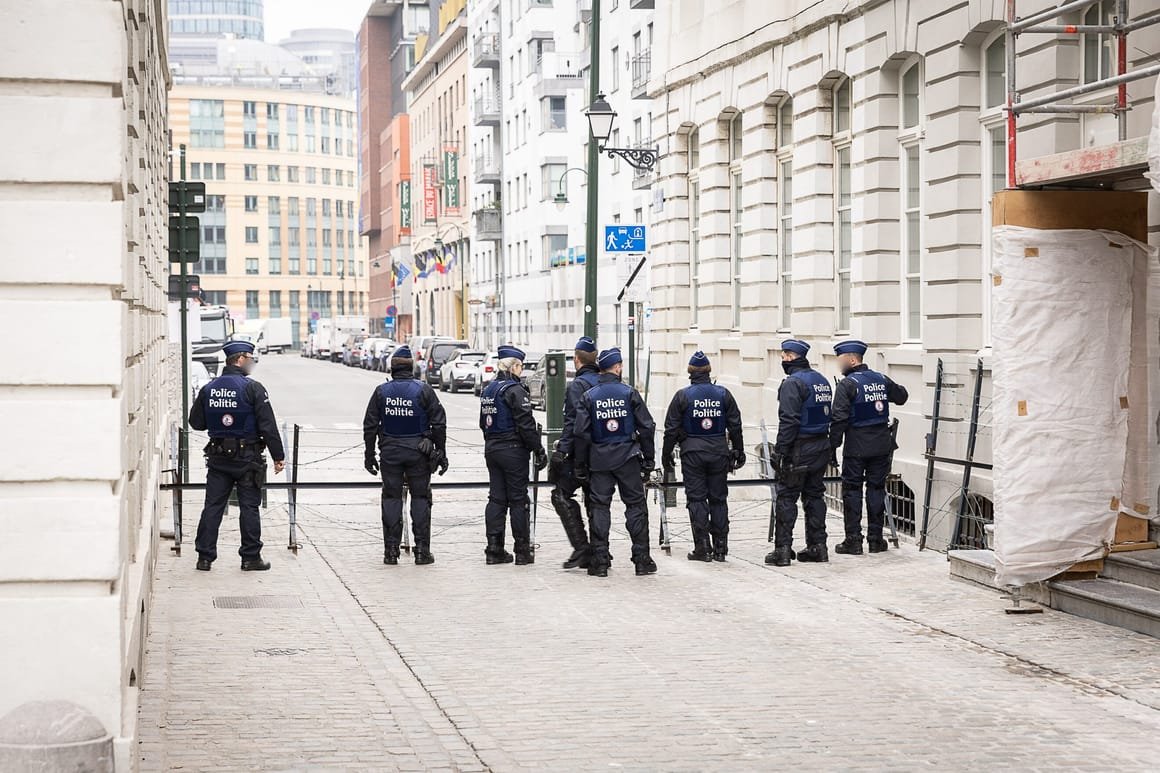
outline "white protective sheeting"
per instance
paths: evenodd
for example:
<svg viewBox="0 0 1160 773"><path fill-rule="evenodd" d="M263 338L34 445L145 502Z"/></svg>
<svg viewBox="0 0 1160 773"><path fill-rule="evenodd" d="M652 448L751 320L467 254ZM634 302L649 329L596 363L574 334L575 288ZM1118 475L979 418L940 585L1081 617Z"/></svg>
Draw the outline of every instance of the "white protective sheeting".
<svg viewBox="0 0 1160 773"><path fill-rule="evenodd" d="M1003 585L1022 585L1047 579L1082 560L1101 558L1113 539L1123 496L1128 434L1128 389L1131 346L1132 274L1139 253L1148 249L1121 234L1101 231L1031 229L1005 226L994 229L993 347L994 351L994 502L997 581Z"/></svg>
<svg viewBox="0 0 1160 773"><path fill-rule="evenodd" d="M1156 84L1155 100L1148 146L1149 171L1144 174L1150 179L1155 190L1160 191L1160 77Z"/></svg>

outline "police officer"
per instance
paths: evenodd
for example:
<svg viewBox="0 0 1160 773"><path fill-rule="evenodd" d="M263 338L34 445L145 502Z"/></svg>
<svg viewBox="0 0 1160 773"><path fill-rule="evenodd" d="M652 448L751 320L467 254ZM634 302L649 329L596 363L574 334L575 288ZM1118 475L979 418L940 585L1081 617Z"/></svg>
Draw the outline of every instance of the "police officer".
<svg viewBox="0 0 1160 773"><path fill-rule="evenodd" d="M514 561L518 566L534 563L534 555L530 540L528 498L529 456L534 453L536 468L542 471L548 461L532 411L529 394L521 381L525 352L513 346L502 345L497 348L497 377L483 389L480 400L480 426L485 438L485 459L489 475L489 492L485 515L487 546L485 552L487 565L504 564L513 562L513 555L505 551L505 517L509 512L515 552Z"/></svg>
<svg viewBox="0 0 1160 773"><path fill-rule="evenodd" d="M587 485L579 482L575 477L573 448L574 430L577 406L582 395L597 384L599 373L596 363L597 353L595 342L586 335L577 341L574 348L575 377L566 388L564 400L564 411L562 432L552 455L549 478L554 484L551 496L553 506L560 518L573 552L563 565L566 569L587 567L590 547L579 504L575 498L576 489L583 489L587 511L590 506L590 497Z"/></svg>
<svg viewBox="0 0 1160 773"><path fill-rule="evenodd" d="M862 361L868 346L860 340L846 340L834 347L844 379L837 386L834 398L830 442L834 451L844 444L842 462L842 491L845 539L834 548L838 554L862 555L862 488L864 482L868 518L866 538L869 553L887 552L888 544L883 537L885 506L885 485L894 446L890 426L889 403L906 404L908 391L883 374L871 370Z"/></svg>
<svg viewBox="0 0 1160 773"><path fill-rule="evenodd" d="M782 367L787 376L778 389L779 423L773 454L778 480L775 510L775 550L766 556L765 563L777 566L788 566L794 557L801 562L825 562L829 561L825 523L827 509L824 499L824 473L831 456L828 436L833 393L828 379L812 369L807 359L809 345L802 340L788 339L781 344ZM799 496L805 515L806 549L795 555L792 545Z"/></svg>
<svg viewBox="0 0 1160 773"><path fill-rule="evenodd" d="M435 468L441 476L447 471L446 440L446 414L432 387L415 378L413 354L407 346L399 346L390 358L391 380L378 386L372 395L364 417L365 468L372 475L379 474L380 460L383 481L381 507L384 541L384 564L397 565L402 534L402 492L405 479L411 497L410 509L414 539L413 555L416 565L426 565L435 562L430 549L431 501L430 477ZM375 446L378 439L380 459L376 461Z"/></svg>
<svg viewBox="0 0 1160 773"><path fill-rule="evenodd" d="M232 489L236 488L240 514L241 547L239 551L242 571L266 571L271 565L261 557L262 540L259 509L266 472L266 461L262 452L268 447L274 462L275 473L283 472L285 455L276 420L266 389L259 383L249 378L255 363L253 344L247 341L230 341L222 348L227 361L222 374L202 387L190 412L189 425L197 430L207 430L210 440L205 449L207 471L205 500L194 544L198 553L197 570L209 571L217 556L217 542L220 525Z"/></svg>
<svg viewBox="0 0 1160 773"><path fill-rule="evenodd" d="M582 395L576 409L574 436L575 476L580 481L589 480L592 508L590 518L591 546L588 568L588 575L606 577L608 570L608 543L611 520L610 507L614 490L618 488L626 510L626 526L632 541L632 558L637 576L655 573L658 568L649 553L648 519L644 483L649 478L655 462L655 423L642 398L634 388L621 382L622 358L618 347L601 352L596 361L600 372L597 385Z"/></svg>
<svg viewBox="0 0 1160 773"><path fill-rule="evenodd" d="M674 394L666 415L662 463L667 473L675 469L674 450L680 445L682 474L693 533L694 549L687 557L696 561L724 561L728 551L727 542L729 528L727 474L745 464L741 414L733 397L727 389L710 381L711 363L703 351L696 351L690 359L687 368L691 384Z"/></svg>

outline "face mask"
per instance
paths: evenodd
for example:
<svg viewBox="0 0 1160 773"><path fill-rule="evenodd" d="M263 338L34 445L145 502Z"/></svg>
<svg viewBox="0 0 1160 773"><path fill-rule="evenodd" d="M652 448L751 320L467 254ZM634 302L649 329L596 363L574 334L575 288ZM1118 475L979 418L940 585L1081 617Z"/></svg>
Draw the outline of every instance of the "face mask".
<svg viewBox="0 0 1160 773"><path fill-rule="evenodd" d="M782 361L781 365L784 371L787 375L791 373L794 364L798 360L790 360L786 361Z"/></svg>

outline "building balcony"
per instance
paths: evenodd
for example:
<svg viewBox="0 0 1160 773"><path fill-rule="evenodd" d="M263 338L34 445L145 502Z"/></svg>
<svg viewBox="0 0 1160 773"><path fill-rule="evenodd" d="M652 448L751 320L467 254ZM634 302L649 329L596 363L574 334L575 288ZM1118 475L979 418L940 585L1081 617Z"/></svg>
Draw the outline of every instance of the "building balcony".
<svg viewBox="0 0 1160 773"><path fill-rule="evenodd" d="M655 9L655 0L629 0L629 8L634 10L638 9L643 10Z"/></svg>
<svg viewBox="0 0 1160 773"><path fill-rule="evenodd" d="M632 184L633 190L645 190L651 188L655 178L656 172L655 167L651 170L642 170L632 167L633 173ZM636 148L645 149L653 149L655 146L651 140L642 140L635 145Z"/></svg>
<svg viewBox="0 0 1160 773"><path fill-rule="evenodd" d="M498 69L500 65L500 38L498 33L483 33L474 41L472 66L478 68L487 68Z"/></svg>
<svg viewBox="0 0 1160 773"><path fill-rule="evenodd" d="M502 119L502 102L498 93L478 95L474 101L473 118L473 125L498 127Z"/></svg>
<svg viewBox="0 0 1160 773"><path fill-rule="evenodd" d="M647 91L651 68L651 50L646 50L632 57L631 64L632 81L631 86L631 98L636 99L647 98Z"/></svg>
<svg viewBox="0 0 1160 773"><path fill-rule="evenodd" d="M578 4L579 20L583 23L587 23L591 21L592 15L592 0L578 0Z"/></svg>
<svg viewBox="0 0 1160 773"><path fill-rule="evenodd" d="M502 162L489 153L476 156L473 162L473 181L478 184L484 184L499 185L502 181Z"/></svg>
<svg viewBox="0 0 1160 773"><path fill-rule="evenodd" d="M481 241L490 241L497 242L502 241L503 236L502 231L503 220L501 210L492 208L487 208L474 211L476 226L476 238Z"/></svg>
<svg viewBox="0 0 1160 773"><path fill-rule="evenodd" d="M544 54L537 60L530 73L534 79L534 95L538 100L546 96L563 96L570 90L583 88L584 84L583 69L588 61L586 57L579 53L550 52Z"/></svg>

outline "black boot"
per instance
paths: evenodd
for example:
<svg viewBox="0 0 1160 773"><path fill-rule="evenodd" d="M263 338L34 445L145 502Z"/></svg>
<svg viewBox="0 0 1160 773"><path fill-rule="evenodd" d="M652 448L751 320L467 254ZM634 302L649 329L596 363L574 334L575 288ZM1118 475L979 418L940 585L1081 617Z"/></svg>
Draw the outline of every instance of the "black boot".
<svg viewBox="0 0 1160 773"><path fill-rule="evenodd" d="M268 561L264 561L260 556L258 556L253 558L243 559L241 563L241 571L265 571L270 569L271 565Z"/></svg>
<svg viewBox="0 0 1160 773"><path fill-rule="evenodd" d="M884 539L880 537L876 538L868 536L867 541L868 553L878 553L887 552L889 549L889 543Z"/></svg>
<svg viewBox="0 0 1160 773"><path fill-rule="evenodd" d="M796 557L791 548L785 547L777 548L766 556L764 560L766 564L781 567L789 566L792 559Z"/></svg>
<svg viewBox="0 0 1160 773"><path fill-rule="evenodd" d="M397 565L400 555L400 547L396 544L394 545L387 545L385 548L383 563L386 565Z"/></svg>
<svg viewBox="0 0 1160 773"><path fill-rule="evenodd" d="M566 569L577 568L587 568L590 550L587 533L581 516L579 504L573 500L556 499L554 495L553 503L557 508L567 537L573 549L571 556L564 563L562 567Z"/></svg>
<svg viewBox="0 0 1160 773"><path fill-rule="evenodd" d="M849 555L863 555L862 537L846 537L842 542L835 546L835 553Z"/></svg>
<svg viewBox="0 0 1160 773"><path fill-rule="evenodd" d="M823 563L829 561L827 546L823 542L818 544L810 545L797 556L798 562L814 562Z"/></svg>
<svg viewBox="0 0 1160 773"><path fill-rule="evenodd" d="M196 570L203 571L211 571L212 566L212 562L206 558L202 557L197 560L196 566Z"/></svg>
<svg viewBox="0 0 1160 773"><path fill-rule="evenodd" d="M696 561L711 562L713 559L713 550L707 537L699 537L695 539L694 550L686 555L689 561Z"/></svg>
<svg viewBox="0 0 1160 773"><path fill-rule="evenodd" d="M602 577L608 577L609 564L606 551L601 551L593 550L590 554L587 566L587 572L589 576Z"/></svg>
<svg viewBox="0 0 1160 773"><path fill-rule="evenodd" d="M504 549L504 538L501 536L489 536L487 548L485 549L486 561L486 565L495 565L512 563L514 559L513 555Z"/></svg>
<svg viewBox="0 0 1160 773"><path fill-rule="evenodd" d="M657 573L657 565L647 552L633 559L635 566L635 572L636 576L642 576Z"/></svg>
<svg viewBox="0 0 1160 773"><path fill-rule="evenodd" d="M414 563L417 565L427 565L435 563L435 559L429 548L429 544L425 542L416 541L412 551L414 556Z"/></svg>
<svg viewBox="0 0 1160 773"><path fill-rule="evenodd" d="M713 539L713 560L719 562L724 562L728 553L727 538L723 536Z"/></svg>
<svg viewBox="0 0 1160 773"><path fill-rule="evenodd" d="M527 538L516 538L514 544L515 556L514 560L516 565L528 565L534 563L534 553Z"/></svg>

